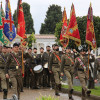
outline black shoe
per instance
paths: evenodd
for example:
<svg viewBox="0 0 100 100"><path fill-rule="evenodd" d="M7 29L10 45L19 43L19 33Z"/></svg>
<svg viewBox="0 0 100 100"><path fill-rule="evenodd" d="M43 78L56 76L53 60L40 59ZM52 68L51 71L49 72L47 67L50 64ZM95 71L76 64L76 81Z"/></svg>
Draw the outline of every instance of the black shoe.
<svg viewBox="0 0 100 100"><path fill-rule="evenodd" d="M55 93L56 96L60 96L60 94L59 93Z"/></svg>
<svg viewBox="0 0 100 100"><path fill-rule="evenodd" d="M39 89L39 87L33 87L33 89Z"/></svg>
<svg viewBox="0 0 100 100"><path fill-rule="evenodd" d="M91 90L88 90L87 92L87 96L90 96L91 92Z"/></svg>
<svg viewBox="0 0 100 100"><path fill-rule="evenodd" d="M69 97L69 100L74 100L73 97Z"/></svg>
<svg viewBox="0 0 100 100"><path fill-rule="evenodd" d="M24 92L22 88L20 92Z"/></svg>

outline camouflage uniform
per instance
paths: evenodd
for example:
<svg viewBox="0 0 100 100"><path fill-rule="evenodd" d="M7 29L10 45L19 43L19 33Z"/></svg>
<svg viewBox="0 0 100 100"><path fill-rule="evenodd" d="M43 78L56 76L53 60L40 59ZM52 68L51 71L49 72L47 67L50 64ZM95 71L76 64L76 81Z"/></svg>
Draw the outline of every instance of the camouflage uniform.
<svg viewBox="0 0 100 100"><path fill-rule="evenodd" d="M61 59L61 73L63 73L64 72L66 76L68 81L69 91L69 98L72 98L73 88L73 81L74 67L74 55L70 53L67 53L63 55Z"/></svg>
<svg viewBox="0 0 100 100"><path fill-rule="evenodd" d="M9 54L6 65L7 69L6 73L8 73L10 77L10 79L12 83L12 85L13 93L17 95L18 97L19 99L20 97L20 91L22 84L22 80L20 76L22 75L21 70L21 68L20 68L22 61L21 63L22 53L21 52L15 53L13 52Z"/></svg>
<svg viewBox="0 0 100 100"><path fill-rule="evenodd" d="M95 60L94 67L94 80L98 79L100 83L100 56ZM97 73L98 71L98 75Z"/></svg>
<svg viewBox="0 0 100 100"><path fill-rule="evenodd" d="M86 96L87 93L87 95L91 93L91 92L87 87L88 73L87 75L88 69L88 58L85 54L85 56L80 55L80 56L76 58L75 65L75 75L79 77L80 82L82 86L82 94L84 97L82 97L83 99L84 100L85 96ZM95 59L93 55L92 54L92 59L89 59L89 62L93 62Z"/></svg>
<svg viewBox="0 0 100 100"><path fill-rule="evenodd" d="M1 82L1 86L3 90L4 94L3 99L7 99L7 91L8 93L7 87L6 76L5 78L6 70L6 61L7 55L3 53L1 53L0 56L0 74Z"/></svg>
<svg viewBox="0 0 100 100"><path fill-rule="evenodd" d="M43 71L43 87L50 87L50 74L48 68L44 68ZM42 58L42 66L44 66L47 62L49 67L49 61L50 53L52 52L44 52Z"/></svg>
<svg viewBox="0 0 100 100"><path fill-rule="evenodd" d="M57 51L53 52L50 56L49 69L49 70L53 72L55 81L55 86L56 84L55 89L55 94L58 94L61 84L60 83L60 74L61 68L60 70L61 58L62 53L61 55L59 51ZM58 57L58 58L57 59L57 57ZM58 59L59 59L59 60L58 61Z"/></svg>

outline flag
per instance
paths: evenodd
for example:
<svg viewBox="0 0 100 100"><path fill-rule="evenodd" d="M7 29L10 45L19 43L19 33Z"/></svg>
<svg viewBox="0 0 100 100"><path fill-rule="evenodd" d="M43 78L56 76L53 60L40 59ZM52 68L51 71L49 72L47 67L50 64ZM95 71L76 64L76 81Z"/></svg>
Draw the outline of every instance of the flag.
<svg viewBox="0 0 100 100"><path fill-rule="evenodd" d="M63 47L66 48L69 42L69 38L68 37L66 38L63 36L66 34L67 26L67 17L65 7L63 13L62 23L63 23L60 37L60 41Z"/></svg>
<svg viewBox="0 0 100 100"><path fill-rule="evenodd" d="M11 9L9 0L6 0L6 11L4 25L4 33L6 37L9 41L10 42L11 42L15 39L16 35L14 22L13 19L11 12Z"/></svg>
<svg viewBox="0 0 100 100"><path fill-rule="evenodd" d="M24 34L24 38L22 39L21 40L21 45L24 47L26 47L28 43L27 42L27 36L28 35Z"/></svg>
<svg viewBox="0 0 100 100"><path fill-rule="evenodd" d="M8 43L8 42L4 37L4 18L5 20L4 16L5 18L4 13L2 6L2 2L1 1L0 14L0 41L5 45L9 44Z"/></svg>
<svg viewBox="0 0 100 100"><path fill-rule="evenodd" d="M70 17L69 23L66 33L67 34L63 37L68 37L68 35L70 39L74 40L76 45L79 46L80 46L81 43L80 36L79 32L76 18L74 5L72 4L71 8Z"/></svg>
<svg viewBox="0 0 100 100"><path fill-rule="evenodd" d="M25 23L23 9L22 4L22 0L19 0L18 3L17 14L18 18L18 22L17 31L17 35L18 35L22 38L24 38L25 30Z"/></svg>
<svg viewBox="0 0 100 100"><path fill-rule="evenodd" d="M96 41L94 29L93 18L93 12L91 4L90 5L88 12L87 19L87 23L86 36L86 43L90 45L91 45L91 46L93 50L96 49L97 45L96 47Z"/></svg>

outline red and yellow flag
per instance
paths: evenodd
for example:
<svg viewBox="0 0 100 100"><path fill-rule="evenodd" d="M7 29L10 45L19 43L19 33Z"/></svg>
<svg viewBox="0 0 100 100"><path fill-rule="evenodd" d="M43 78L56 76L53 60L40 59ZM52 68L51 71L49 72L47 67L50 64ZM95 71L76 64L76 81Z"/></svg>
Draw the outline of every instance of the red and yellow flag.
<svg viewBox="0 0 100 100"><path fill-rule="evenodd" d="M63 36L66 34L67 28L67 17L65 8L64 8L62 21L63 23L60 37L60 41L63 47L66 48L69 42L69 38L68 37L66 38Z"/></svg>
<svg viewBox="0 0 100 100"><path fill-rule="evenodd" d="M76 45L79 46L81 45L80 35L79 32L76 18L74 5L72 4L71 8L70 17L69 23L66 33L67 34L63 37L68 37L68 35L70 39L74 40Z"/></svg>
<svg viewBox="0 0 100 100"><path fill-rule="evenodd" d="M24 38L25 30L25 23L23 9L22 4L22 0L19 0L18 3L18 7L17 11L18 21L17 31L17 35L18 35L22 38Z"/></svg>
<svg viewBox="0 0 100 100"><path fill-rule="evenodd" d="M97 45L96 47L96 41L94 29L93 18L93 12L91 4L90 5L88 12L87 19L87 23L86 36L86 43L90 45L91 45L91 46L93 50L96 49Z"/></svg>

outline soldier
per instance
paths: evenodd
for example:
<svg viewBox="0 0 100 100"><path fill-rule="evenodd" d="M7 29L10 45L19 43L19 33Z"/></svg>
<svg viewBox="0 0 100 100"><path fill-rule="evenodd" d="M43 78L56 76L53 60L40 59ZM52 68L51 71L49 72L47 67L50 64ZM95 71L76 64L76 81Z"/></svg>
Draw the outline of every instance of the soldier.
<svg viewBox="0 0 100 100"><path fill-rule="evenodd" d="M12 83L13 94L17 95L18 97L18 99L20 99L20 95L21 83L22 85L20 77L22 75L20 65L21 67L21 61L22 55L20 51L19 53L19 45L16 43L13 44L13 49L12 53L9 54L6 65L7 69L6 74L7 76L9 73L10 79Z"/></svg>
<svg viewBox="0 0 100 100"><path fill-rule="evenodd" d="M37 63L38 65L42 65L42 57L44 52L44 48L42 46L40 49L40 54L37 55ZM40 87L43 86L43 71L40 73L39 74L40 77L38 78L39 82L39 85Z"/></svg>
<svg viewBox="0 0 100 100"><path fill-rule="evenodd" d="M66 52L63 56L62 54L61 63L61 76L64 76L63 72L64 72L67 78L68 82L68 83L69 89L68 87L69 93L68 92L69 97L69 100L73 100L72 96L73 90L73 81L74 67L74 56L71 52L71 48L69 47L67 47Z"/></svg>
<svg viewBox="0 0 100 100"><path fill-rule="evenodd" d="M59 51L59 47L56 43L55 45L55 50L50 56L50 58L49 62L50 60L49 65L49 72L54 74L55 84L55 94L56 96L60 96L59 91L61 87L60 80L60 67L61 61L61 57L62 53L61 55Z"/></svg>
<svg viewBox="0 0 100 100"><path fill-rule="evenodd" d="M30 73L31 62L31 58L29 57L32 57L32 49L30 48L29 47L28 51L27 55L28 54L31 56L26 58L25 67L25 73L24 82L26 83L24 83L27 88L31 87L30 86L30 75L31 71Z"/></svg>
<svg viewBox="0 0 100 100"><path fill-rule="evenodd" d="M46 52L43 53L42 60L42 66L44 67L43 72L43 87L50 87L50 74L48 69L49 63L50 52L51 54L50 50L51 52L51 47L50 46L46 46ZM47 65L45 69L45 64L48 63L48 67Z"/></svg>
<svg viewBox="0 0 100 100"><path fill-rule="evenodd" d="M6 70L6 65L5 67L6 63L7 56L6 53L6 46L3 46L2 51L2 53L0 55L0 74L1 82L1 86L2 88L4 93L3 94L3 99L7 99L7 94L8 92L7 87L6 78L9 78L7 74L5 76Z"/></svg>
<svg viewBox="0 0 100 100"><path fill-rule="evenodd" d="M94 66L94 81L96 84L99 80L100 83L100 54L95 61ZM98 75L97 73L98 71Z"/></svg>
<svg viewBox="0 0 100 100"><path fill-rule="evenodd" d="M31 69L31 88L34 89L39 89L38 84L38 74L36 72L35 74L33 70L34 68L37 64L37 48L35 48L34 47L32 56Z"/></svg>
<svg viewBox="0 0 100 100"><path fill-rule="evenodd" d="M82 100L85 100L86 99L86 95L89 96L90 96L91 90L90 91L87 87L88 73L87 75L88 69L88 58L85 54L86 51L83 49L81 49L80 52L80 56L76 58L75 65L75 75L76 77L75 78L80 80L80 82L82 86ZM94 56L89 52L88 52L90 56L91 54L92 59L89 59L89 62L93 62L94 60Z"/></svg>

